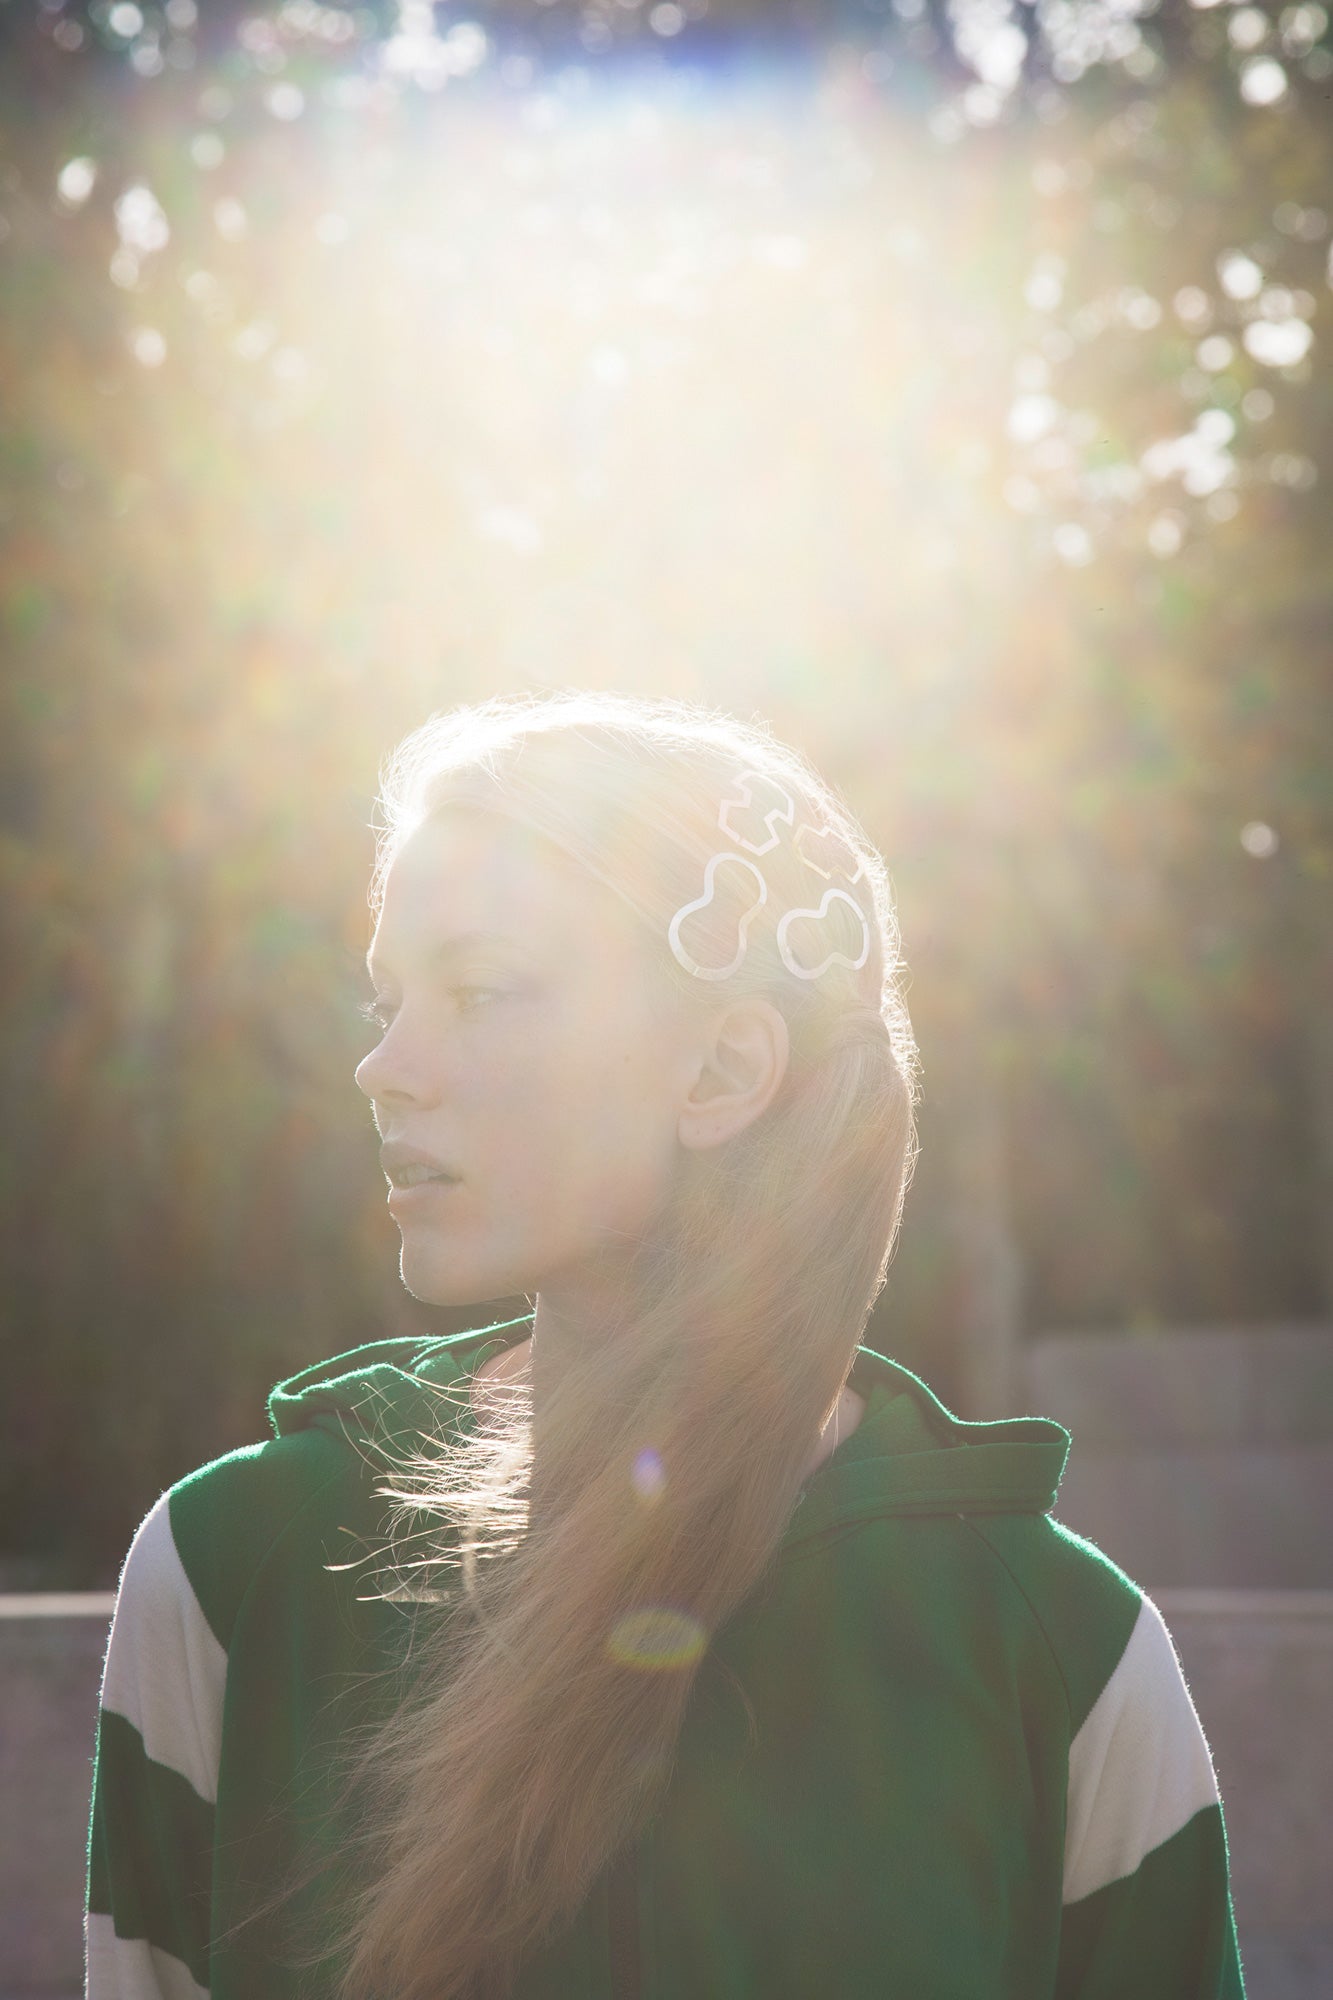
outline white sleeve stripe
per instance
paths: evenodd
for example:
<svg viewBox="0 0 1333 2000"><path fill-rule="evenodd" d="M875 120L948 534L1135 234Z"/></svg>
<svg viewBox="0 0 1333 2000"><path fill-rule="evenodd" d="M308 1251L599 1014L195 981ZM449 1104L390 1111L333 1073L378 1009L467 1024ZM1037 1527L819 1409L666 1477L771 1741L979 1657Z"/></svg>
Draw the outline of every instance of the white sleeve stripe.
<svg viewBox="0 0 1333 2000"><path fill-rule="evenodd" d="M1155 1605L1145 1598L1121 1659L1076 1736L1070 1750L1063 1900L1069 1904L1135 1872L1144 1858L1187 1825L1200 1809L1217 1801L1218 1791L1210 1754L1168 1632Z"/></svg>
<svg viewBox="0 0 1333 2000"><path fill-rule="evenodd" d="M110 1915L98 1914L86 1918L87 1965L86 2000L208 2000L208 1990L200 1986L180 1959L143 1940L119 1938Z"/></svg>
<svg viewBox="0 0 1333 2000"><path fill-rule="evenodd" d="M168 1500L165 1494L144 1520L127 1557L110 1636L101 1705L121 1715L137 1729L149 1758L180 1773L206 1803L216 1802L227 1657L203 1615L177 1551L171 1528Z"/></svg>

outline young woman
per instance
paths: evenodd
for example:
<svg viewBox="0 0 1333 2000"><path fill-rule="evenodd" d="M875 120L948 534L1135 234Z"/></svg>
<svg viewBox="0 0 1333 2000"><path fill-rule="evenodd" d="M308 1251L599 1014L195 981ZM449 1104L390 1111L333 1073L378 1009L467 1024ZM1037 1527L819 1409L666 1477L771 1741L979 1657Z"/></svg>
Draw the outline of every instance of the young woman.
<svg viewBox="0 0 1333 2000"><path fill-rule="evenodd" d="M90 2000L463 2000L758 2000L903 1995L915 2000L1216 2000L1241 1994L1220 1810L1209 1756L1160 1615L1110 1563L1049 1518L1069 1440L1050 1422L960 1423L911 1374L857 1345L892 1246L913 1149L914 1054L883 864L843 806L799 759L758 731L672 704L571 697L490 705L433 720L405 743L387 774L370 967L381 1039L357 1072L377 1125L409 1290L441 1305L534 1293L532 1319L454 1339L382 1342L299 1375L272 1396L273 1440L218 1461L164 1496L139 1530L123 1577L106 1668L93 1813L88 1943Z"/></svg>

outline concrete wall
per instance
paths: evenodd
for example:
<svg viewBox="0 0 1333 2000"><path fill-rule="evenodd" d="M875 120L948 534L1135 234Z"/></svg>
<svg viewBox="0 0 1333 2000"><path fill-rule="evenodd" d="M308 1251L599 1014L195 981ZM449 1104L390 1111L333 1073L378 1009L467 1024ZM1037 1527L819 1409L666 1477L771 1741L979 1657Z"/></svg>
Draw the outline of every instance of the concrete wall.
<svg viewBox="0 0 1333 2000"><path fill-rule="evenodd" d="M1060 1419L1073 1433L1073 1448L1057 1508L1060 1518L1095 1541L1149 1589L1177 1585L1248 1589L1333 1589L1333 1408L1333 1326L1259 1328L1048 1336L1029 1342L1023 1354L1021 1399L1027 1408Z"/></svg>
<svg viewBox="0 0 1333 2000"><path fill-rule="evenodd" d="M1236 1902L1252 2000L1325 2000L1333 1990L1333 1933L1328 1894L1333 1862L1333 1593L1159 1591L1156 1595L1173 1630L1216 1759L1227 1808ZM0 1598L0 2000L70 2000L79 1991L82 1881L92 1731L109 1604L106 1598Z"/></svg>
<svg viewBox="0 0 1333 2000"><path fill-rule="evenodd" d="M96 1704L111 1604L110 1597L0 1596L0 2000L63 2000L81 1987L82 1884Z"/></svg>
<svg viewBox="0 0 1333 2000"><path fill-rule="evenodd" d="M1333 1592L1245 1592L1177 1589L1153 1593L1170 1626L1216 1763L1227 1818L1234 1898L1250 2000L1327 2000L1333 1993L1333 1601Z"/></svg>

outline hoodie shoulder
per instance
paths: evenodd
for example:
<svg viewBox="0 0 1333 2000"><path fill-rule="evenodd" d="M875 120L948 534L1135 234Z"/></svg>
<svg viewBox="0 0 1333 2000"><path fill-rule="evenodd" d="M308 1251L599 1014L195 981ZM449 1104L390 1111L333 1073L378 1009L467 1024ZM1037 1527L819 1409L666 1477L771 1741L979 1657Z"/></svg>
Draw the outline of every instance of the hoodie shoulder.
<svg viewBox="0 0 1333 2000"><path fill-rule="evenodd" d="M851 1379L867 1398L867 1413L848 1444L837 1493L839 1519L949 1514L985 1547L1040 1633L1065 1688L1072 1734L1081 1727L1123 1655L1144 1604L1143 1593L1104 1553L1051 1518L1070 1445L1069 1432L1051 1420L1029 1415L1002 1421L974 1422L957 1418L910 1370L862 1349ZM817 1511L825 1513L834 1497L832 1479ZM813 1507L805 1517L805 1527L824 1526Z"/></svg>
<svg viewBox="0 0 1333 2000"><path fill-rule="evenodd" d="M1126 1650L1145 1603L1144 1593L1102 1550L1049 1516L973 1521L973 1528L1009 1573L1045 1637L1063 1681L1068 1701L1071 1734L1078 1733Z"/></svg>
<svg viewBox="0 0 1333 2000"><path fill-rule="evenodd" d="M348 1443L324 1431L314 1429L241 1448L201 1468L174 1486L166 1497L171 1533L181 1566L210 1629L224 1650L229 1647L237 1613L255 1578L278 1549L302 1524L357 1516L369 1491L365 1464Z"/></svg>

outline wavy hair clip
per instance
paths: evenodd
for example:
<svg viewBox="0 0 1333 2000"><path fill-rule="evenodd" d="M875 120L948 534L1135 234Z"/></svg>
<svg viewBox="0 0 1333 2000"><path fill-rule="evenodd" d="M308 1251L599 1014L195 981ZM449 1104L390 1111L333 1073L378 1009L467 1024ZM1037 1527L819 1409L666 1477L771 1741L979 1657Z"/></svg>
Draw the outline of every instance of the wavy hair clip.
<svg viewBox="0 0 1333 2000"><path fill-rule="evenodd" d="M668 930L668 940L674 956L686 971L699 979L715 981L730 977L739 969L746 955L750 925L768 899L767 883L757 866L740 855L729 851L719 851L711 856L705 868L703 894L677 909ZM680 933L683 923L690 917L707 909L714 900L717 870L724 863L734 864L752 877L758 893L738 919L738 936L736 953L726 965L709 967L698 962L682 943Z"/></svg>
<svg viewBox="0 0 1333 2000"><path fill-rule="evenodd" d="M840 888L832 887L825 891L817 908L792 908L778 922L776 937L777 949L784 965L795 977L806 980L816 980L836 964L854 972L861 970L868 960L871 944L870 928L864 912L855 898ZM826 919L830 906L836 901L850 907L860 922L862 937L859 953L854 959L835 947L815 966L805 966L798 961L791 949L788 939L790 928L797 921L820 923Z"/></svg>

